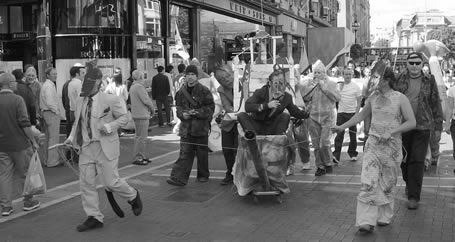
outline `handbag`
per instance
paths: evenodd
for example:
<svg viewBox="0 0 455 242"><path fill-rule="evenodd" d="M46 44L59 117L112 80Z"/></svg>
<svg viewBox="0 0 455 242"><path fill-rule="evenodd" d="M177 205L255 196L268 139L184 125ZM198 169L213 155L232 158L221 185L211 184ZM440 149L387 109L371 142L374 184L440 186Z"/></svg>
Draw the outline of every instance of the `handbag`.
<svg viewBox="0 0 455 242"><path fill-rule="evenodd" d="M24 183L23 196L27 196L40 194L44 194L46 191L46 184L44 175L39 156L37 151L34 151L33 155L32 155L27 173L26 178Z"/></svg>

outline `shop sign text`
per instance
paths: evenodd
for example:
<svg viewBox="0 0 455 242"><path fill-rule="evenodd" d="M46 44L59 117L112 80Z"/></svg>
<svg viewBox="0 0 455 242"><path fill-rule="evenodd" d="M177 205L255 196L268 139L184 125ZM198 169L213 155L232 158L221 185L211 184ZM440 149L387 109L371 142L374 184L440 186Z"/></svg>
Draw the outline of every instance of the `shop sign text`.
<svg viewBox="0 0 455 242"><path fill-rule="evenodd" d="M232 1L230 1L230 10L236 13L249 17L262 21L274 24L276 23L276 18L273 16L264 13L259 10L256 10L252 8L246 6Z"/></svg>

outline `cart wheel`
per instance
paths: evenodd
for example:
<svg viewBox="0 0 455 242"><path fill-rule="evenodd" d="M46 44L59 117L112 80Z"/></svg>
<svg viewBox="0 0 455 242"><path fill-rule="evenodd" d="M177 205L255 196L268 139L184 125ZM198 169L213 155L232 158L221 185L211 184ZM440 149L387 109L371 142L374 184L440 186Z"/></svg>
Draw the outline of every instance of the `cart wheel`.
<svg viewBox="0 0 455 242"><path fill-rule="evenodd" d="M276 201L280 204L284 203L283 202L283 200L281 194L277 195L276 196Z"/></svg>
<svg viewBox="0 0 455 242"><path fill-rule="evenodd" d="M259 202L259 200L257 196L255 195L253 195L253 199L254 203L258 204Z"/></svg>

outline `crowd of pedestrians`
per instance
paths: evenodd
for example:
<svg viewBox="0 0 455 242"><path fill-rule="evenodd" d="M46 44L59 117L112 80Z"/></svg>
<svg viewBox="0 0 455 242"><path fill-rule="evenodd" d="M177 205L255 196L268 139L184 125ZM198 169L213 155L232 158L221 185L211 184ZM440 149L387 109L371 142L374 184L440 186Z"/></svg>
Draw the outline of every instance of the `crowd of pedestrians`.
<svg viewBox="0 0 455 242"><path fill-rule="evenodd" d="M88 219L76 228L80 232L103 227L103 220L94 176L99 175L108 195L108 199L117 215L123 215L111 193L116 193L130 204L135 215L141 215L142 207L139 192L118 176L121 130L130 121L134 123L135 141L132 162L136 165L147 165L151 159L147 155L147 140L151 119L156 112L159 126L175 126L174 130L180 137L180 154L166 183L176 186L187 186L195 156L197 160L197 182L209 182L209 138L213 116L221 129L222 152L226 163L226 174L220 185L228 185L234 182L233 171L240 135L244 136L255 167L262 162L254 137L258 135L289 135L295 144L291 148L298 153L305 170L310 169L310 137L315 159L315 176L321 176L334 171L336 165L342 162L342 149L346 128L350 139L347 154L352 162L358 161L357 141L358 137L357 124L364 121L365 144L362 160L361 187L357 203L356 224L362 232L371 232L376 225L387 226L392 220L399 163L406 188L409 209L418 209L427 153L427 147L431 147L432 161L437 163L439 147L432 140L438 143L445 119L444 130L454 136L455 88L448 90L449 103L444 117L439 95L433 75L425 70L423 55L415 52L408 55L406 68L397 75L389 65L380 71L373 66L360 70L352 60L343 67L327 68L320 60L316 61L309 75L297 75L296 94L303 102L297 105L288 90L285 69L274 69L265 84L245 100L245 113L234 109L234 73L230 66L224 65L216 67L211 75L204 72L196 59L187 66L183 64L177 66L178 73L173 74L173 66L158 66L156 75L148 79L141 70L132 70L129 80L123 80L122 69L114 68L112 77L106 78L92 61L84 65L76 63L69 69L70 79L63 84L61 101L56 88L57 70L51 66L45 70L46 80L38 81L35 67L26 65L24 74L20 69L0 75L0 112L4 114L0 118L0 199L3 217L12 214L12 172L15 167L24 179L33 151L39 148L36 137L37 129L45 134L43 165L47 167L60 167L64 162L56 149L47 149L59 143L61 117L59 103L63 103L67 138L65 144L76 148L80 152L70 151L66 158L79 164L82 205ZM24 198L24 211L38 208L40 203L29 196ZM286 175L293 175L295 167L295 155ZM217 107L214 98L219 97L222 107ZM364 81L359 85L354 79ZM16 142L9 141L12 136Z"/></svg>

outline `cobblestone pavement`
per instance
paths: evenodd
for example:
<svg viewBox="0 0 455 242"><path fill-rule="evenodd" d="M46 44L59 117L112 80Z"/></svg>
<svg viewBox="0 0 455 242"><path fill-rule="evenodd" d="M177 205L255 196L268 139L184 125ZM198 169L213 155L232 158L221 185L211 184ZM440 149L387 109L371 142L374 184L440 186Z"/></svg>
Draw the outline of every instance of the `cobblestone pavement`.
<svg viewBox="0 0 455 242"><path fill-rule="evenodd" d="M441 147L442 155L438 166L432 166L425 176L420 208L416 210L407 210L403 184L400 176L395 206L395 215L392 225L385 227L376 227L374 233L367 235L360 234L354 225L356 200L359 187L361 158L356 162L346 161L347 155L343 153L342 162L334 168L334 174L318 177L314 177L314 170L297 173L287 178L292 192L284 197L284 202L280 204L270 197L262 197L256 204L250 196L239 197L233 186L220 186L219 182L224 176L224 161L220 152L210 154L211 180L207 183L196 182L194 169L189 184L185 187L175 187L168 185L165 181L170 172L171 165L178 155L177 150L156 157L151 167L126 166L121 171L121 176L127 178L130 184L139 189L144 205L143 215L136 217L132 214L131 209L125 201L118 201L126 214L125 218L116 217L106 200L104 193L100 188L101 208L105 216L105 228L84 233L76 232L75 227L86 219L80 201L77 182L54 188L40 198L43 204L41 209L27 213L21 211L21 201L15 201L16 212L12 216L0 218L0 241L411 241L455 241L455 216L453 162L450 138L444 134Z"/></svg>

